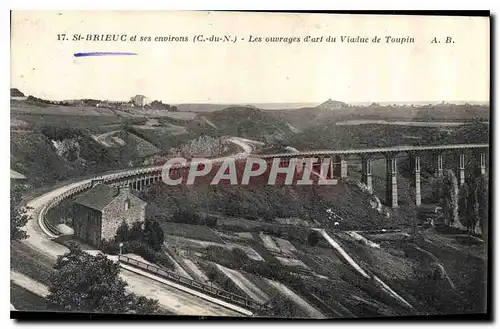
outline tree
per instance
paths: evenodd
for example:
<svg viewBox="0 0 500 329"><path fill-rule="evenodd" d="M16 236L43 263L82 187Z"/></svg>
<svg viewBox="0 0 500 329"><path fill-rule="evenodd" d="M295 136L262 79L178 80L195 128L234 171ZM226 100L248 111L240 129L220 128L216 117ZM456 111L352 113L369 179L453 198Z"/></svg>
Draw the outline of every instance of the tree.
<svg viewBox="0 0 500 329"><path fill-rule="evenodd" d="M150 105L151 108L161 110L165 110L165 111L169 110L170 106L171 105L165 104L162 101L154 100Z"/></svg>
<svg viewBox="0 0 500 329"><path fill-rule="evenodd" d="M130 232L128 224L124 221L122 221L122 223L118 228L116 232L115 239L115 240L117 243L129 241L130 237Z"/></svg>
<svg viewBox="0 0 500 329"><path fill-rule="evenodd" d="M459 220L458 213L458 183L455 175L452 170L448 169L444 173L442 181L442 188L443 194L441 202L443 206L443 211L445 224L451 226L459 228L463 228Z"/></svg>
<svg viewBox="0 0 500 329"><path fill-rule="evenodd" d="M55 271L50 281L49 292L47 299L49 307L59 311L76 312L121 313L155 314L159 312L159 305L157 300L139 297L134 294L128 294L125 289L128 284L119 277L120 266L110 260L103 254L91 255L83 251L75 244L70 244L68 253L59 257L54 267Z"/></svg>
<svg viewBox="0 0 500 329"><path fill-rule="evenodd" d="M459 217L461 222L467 229L469 233L474 232L474 229L478 220L475 209L475 191L473 187L471 189L468 184L464 183L461 187L459 191Z"/></svg>
<svg viewBox="0 0 500 329"><path fill-rule="evenodd" d="M11 88L10 91L10 96L13 97L25 97L24 93L22 93L19 89L15 88Z"/></svg>
<svg viewBox="0 0 500 329"><path fill-rule="evenodd" d="M297 307L289 300L278 294L272 297L270 304L273 308L264 309L262 316L272 316L282 318L295 318L301 314L297 312Z"/></svg>
<svg viewBox="0 0 500 329"><path fill-rule="evenodd" d="M129 232L129 241L141 241L143 238L144 233L143 228L143 223L141 222L135 222L132 226Z"/></svg>
<svg viewBox="0 0 500 329"><path fill-rule="evenodd" d="M164 241L164 233L158 222L155 220L148 220L145 224L145 235L146 243L152 248L156 251L159 251L163 245Z"/></svg>
<svg viewBox="0 0 500 329"><path fill-rule="evenodd" d="M24 227L31 218L31 217L28 213L29 208L23 207L20 206L21 202L21 188L17 185L13 185L11 189L10 200L10 214L11 218L10 225L10 230L11 240L19 240L26 239L28 236L25 230L20 229Z"/></svg>
<svg viewBox="0 0 500 329"><path fill-rule="evenodd" d="M319 232L315 231L312 231L308 236L308 241L309 245L314 246L321 240L321 236Z"/></svg>
<svg viewBox="0 0 500 329"><path fill-rule="evenodd" d="M488 231L489 209L489 181L486 175L478 178L476 184L477 211L479 223L481 227L482 233L484 238L488 238Z"/></svg>

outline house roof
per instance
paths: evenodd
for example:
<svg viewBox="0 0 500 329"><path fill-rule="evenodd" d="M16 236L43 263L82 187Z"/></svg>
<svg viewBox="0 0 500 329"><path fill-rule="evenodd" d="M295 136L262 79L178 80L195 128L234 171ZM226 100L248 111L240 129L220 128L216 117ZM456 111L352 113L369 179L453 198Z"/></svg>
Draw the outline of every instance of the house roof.
<svg viewBox="0 0 500 329"><path fill-rule="evenodd" d="M96 210L101 211L119 195L120 189L118 188L107 185L99 183L97 185L83 193L80 197L76 198L73 202L77 203ZM147 203L139 197L139 192L134 190L129 190L129 194L136 197L145 204Z"/></svg>
<svg viewBox="0 0 500 329"><path fill-rule="evenodd" d="M96 210L101 211L113 200L115 199L119 192L118 188L102 184L98 184L81 195L81 196L74 200L74 202Z"/></svg>

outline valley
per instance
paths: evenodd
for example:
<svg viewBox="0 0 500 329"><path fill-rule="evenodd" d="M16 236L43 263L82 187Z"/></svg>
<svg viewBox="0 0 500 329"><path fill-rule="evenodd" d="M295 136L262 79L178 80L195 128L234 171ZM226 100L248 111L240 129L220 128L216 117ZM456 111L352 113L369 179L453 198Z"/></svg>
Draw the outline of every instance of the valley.
<svg viewBox="0 0 500 329"><path fill-rule="evenodd" d="M156 252L139 252L134 249L138 241L130 235L122 240L124 254L198 282L210 285L271 307L253 315L281 317L363 317L479 313L485 310L485 302L481 297L486 285L488 231L467 232L447 227L443 214L427 215L425 206L443 205L436 193L435 167L431 155L422 154L422 206L416 206L412 189L412 167L407 157L399 155L397 166L398 172L399 208L386 204L386 159L380 155L373 156L373 194L363 184L362 157L352 156L347 163L348 177L339 177L339 184L334 186L261 185L237 186L223 185L168 186L160 181L137 190L139 197L147 203L147 220L158 223L162 239ZM440 114L428 121L403 121L399 118L370 119L375 113L395 112L379 105L358 110L338 102L329 101L315 108L274 111L263 110L249 106L233 106L213 111L195 111L197 105L189 105L190 112L167 112L159 115L157 111L123 109L113 110L94 108L90 111L77 107L47 107L24 104L13 105L11 113L11 168L27 178L19 180L26 203L58 186L64 186L106 172L131 170L147 166L160 165L174 156L215 158L240 155L300 152L316 150L358 149L399 145L427 145L489 143L489 128L482 107L466 108L466 115L442 125ZM178 314L231 315L235 313L210 304L210 312L205 313L203 305L194 305L193 298L151 280L152 288L146 291L140 287L145 282L125 270L123 276L133 291L159 300L165 312ZM34 256L28 242L11 244L11 265L16 272L11 286L14 296L24 296L29 287L37 297L30 297L34 304L40 305L38 288L34 289L31 280L49 284L51 279L40 269L53 267L53 260L45 262L41 258L33 267L29 262ZM52 225L72 225L74 214L69 200L48 211L47 218ZM115 239L102 251L112 256L121 253ZM453 151L444 152L446 168L454 168ZM473 151L467 151L466 169L475 167ZM467 170L467 180L472 188L476 178L474 170ZM428 115L426 108L405 108L409 112ZM17 310L27 306L13 297L11 301ZM85 246L77 237L66 236L70 240ZM66 249L54 239L54 247ZM432 216L436 224L427 225ZM462 112L462 105L452 111Z"/></svg>

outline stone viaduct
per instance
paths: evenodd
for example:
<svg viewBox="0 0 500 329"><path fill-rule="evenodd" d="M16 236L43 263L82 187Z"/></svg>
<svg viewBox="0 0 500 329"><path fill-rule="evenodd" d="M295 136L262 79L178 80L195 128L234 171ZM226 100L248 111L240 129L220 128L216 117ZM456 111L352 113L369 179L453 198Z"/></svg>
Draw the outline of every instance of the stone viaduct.
<svg viewBox="0 0 500 329"><path fill-rule="evenodd" d="M417 205L421 205L420 180L420 153L425 152L431 152L435 155L436 165L436 174L441 177L443 173L443 159L442 152L446 150L452 150L458 154L458 162L457 177L461 186L465 180L465 150L475 150L477 155L477 168L481 174L486 174L486 156L490 144L454 144L450 145L426 146L402 146L378 148L342 150L326 150L265 155L250 155L256 157L271 160L275 158L290 159L317 158L321 164L325 158L329 158L329 176L333 178L335 166L340 165L340 179L348 178L348 156L359 156L362 161L362 181L372 191L372 156L383 154L386 159L386 203L394 208L398 207L397 180L397 171L396 154L407 153L411 158L413 177L413 184L416 196L415 200ZM142 168L126 169L112 173L102 175L73 184L73 187L61 193L46 203L38 215L40 225L47 235L54 238L60 235L58 229L45 219L45 213L67 199L72 198L92 187L96 181L117 187L130 186L137 190L141 190L161 180L163 165ZM248 155L233 157L235 160L247 158ZM211 160L222 162L228 158ZM190 165L176 166L180 169Z"/></svg>
<svg viewBox="0 0 500 329"><path fill-rule="evenodd" d="M350 156L356 156L361 158L362 168L362 181L368 188L371 192L373 190L372 179L372 158L376 155L383 155L386 160L386 204L394 208L398 208L397 171L397 155L405 153L410 157L412 173L413 175L412 184L415 190L415 202L417 206L421 205L421 179L420 175L421 165L421 154L424 152L429 152L433 154L435 161L435 172L438 177L443 176L443 151L451 150L458 155L456 173L459 185L462 185L465 181L465 150L474 150L477 162L477 171L483 176L486 172L486 155L489 149L489 144L451 144L449 145L423 146L402 146L362 149L340 150L325 150L305 152L293 154L274 154L262 156L262 158L271 159L279 157L282 158L318 158L317 163L323 163L325 158L330 158L330 167L328 176L333 178L336 167L340 167L339 179L344 179L348 177L348 162Z"/></svg>

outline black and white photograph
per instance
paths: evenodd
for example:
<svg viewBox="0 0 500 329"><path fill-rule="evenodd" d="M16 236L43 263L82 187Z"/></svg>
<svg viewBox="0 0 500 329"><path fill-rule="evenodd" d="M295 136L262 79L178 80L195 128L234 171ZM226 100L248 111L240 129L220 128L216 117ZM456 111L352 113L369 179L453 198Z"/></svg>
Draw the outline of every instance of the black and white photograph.
<svg viewBox="0 0 500 329"><path fill-rule="evenodd" d="M11 11L10 82L10 318L22 318L24 313L57 314L125 315L206 318L320 319L392 319L464 316L486 317L488 312L491 203L490 17L487 11L472 16L188 11Z"/></svg>

